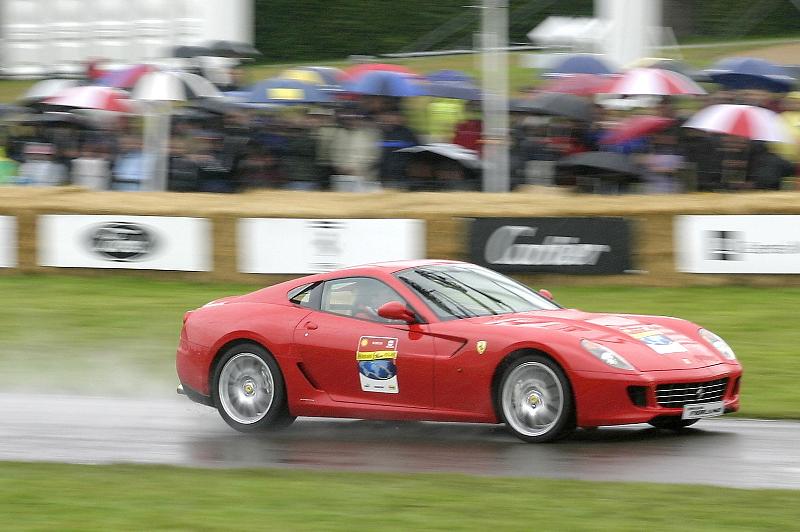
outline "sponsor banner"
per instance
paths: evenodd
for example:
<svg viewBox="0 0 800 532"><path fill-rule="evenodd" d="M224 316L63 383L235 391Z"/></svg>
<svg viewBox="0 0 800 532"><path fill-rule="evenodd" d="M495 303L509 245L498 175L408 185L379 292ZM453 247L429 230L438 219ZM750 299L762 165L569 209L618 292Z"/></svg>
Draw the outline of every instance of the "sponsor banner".
<svg viewBox="0 0 800 532"><path fill-rule="evenodd" d="M694 216L676 216L674 224L674 233L677 267L679 271L691 273L712 273L795 274L800 273L800 237L797 231L800 215L698 215Z"/></svg>
<svg viewBox="0 0 800 532"><path fill-rule="evenodd" d="M97 215L43 215L38 217L38 263L42 266L66 267L137 269L192 271L210 271L212 267L212 255L211 224L207 219L183 217Z"/></svg>
<svg viewBox="0 0 800 532"><path fill-rule="evenodd" d="M470 261L501 272L522 273L617 274L631 270L631 223L627 219L608 217L544 217L540 218L477 218L472 220L470 231Z"/></svg>
<svg viewBox="0 0 800 532"><path fill-rule="evenodd" d="M238 268L240 272L251 273L295 274L323 272L350 266L375 262L425 258L425 221L406 219L303 219L281 218L245 218L238 221Z"/></svg>
<svg viewBox="0 0 800 532"><path fill-rule="evenodd" d="M17 258L16 254L17 246L17 241L16 218L11 216L0 216L0 268L12 268L17 266Z"/></svg>

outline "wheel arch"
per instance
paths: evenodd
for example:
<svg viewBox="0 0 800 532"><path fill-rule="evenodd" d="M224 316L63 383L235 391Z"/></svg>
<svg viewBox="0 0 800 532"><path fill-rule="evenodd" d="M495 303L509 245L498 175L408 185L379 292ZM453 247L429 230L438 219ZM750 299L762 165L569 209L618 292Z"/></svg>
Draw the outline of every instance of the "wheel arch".
<svg viewBox="0 0 800 532"><path fill-rule="evenodd" d="M570 393L572 397L572 403L575 409L575 414L577 417L577 406L574 395L574 388L570 379L569 374L565 366L558 357L549 352L537 347L528 346L518 348L505 355L497 364L493 373L491 383L491 398L496 418L499 422L503 422L502 408L499 399L499 391L502 378L507 368L517 360L523 357L531 355L537 355L542 356L550 360L560 368L569 383Z"/></svg>

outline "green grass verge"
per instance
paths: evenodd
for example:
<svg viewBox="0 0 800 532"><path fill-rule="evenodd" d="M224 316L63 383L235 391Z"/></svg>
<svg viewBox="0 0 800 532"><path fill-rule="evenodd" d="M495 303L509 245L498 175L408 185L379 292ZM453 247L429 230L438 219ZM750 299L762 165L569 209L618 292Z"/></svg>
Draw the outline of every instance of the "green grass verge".
<svg viewBox="0 0 800 532"><path fill-rule="evenodd" d="M796 530L800 509L797 491L727 489L715 487L468 477L459 475L408 475L365 473L313 473L296 471L252 470L219 471L133 466L84 466L0 463L0 510L4 530L276 530L354 530L363 528L383 530L598 530L630 531L651 530Z"/></svg>
<svg viewBox="0 0 800 532"><path fill-rule="evenodd" d="M0 291L6 304L0 308L0 390L27 390L33 388L58 392L138 394L172 394L175 385L174 354L183 313L220 296L252 291L255 285L233 285L154 280L123 275L87 277L15 274L0 276ZM629 287L573 287L548 285L562 305L586 310L671 315L689 319L720 334L733 346L745 368L741 415L756 417L798 418L796 383L800 380L800 359L797 355L800 337L796 316L800 300L800 288L709 287L663 288Z"/></svg>

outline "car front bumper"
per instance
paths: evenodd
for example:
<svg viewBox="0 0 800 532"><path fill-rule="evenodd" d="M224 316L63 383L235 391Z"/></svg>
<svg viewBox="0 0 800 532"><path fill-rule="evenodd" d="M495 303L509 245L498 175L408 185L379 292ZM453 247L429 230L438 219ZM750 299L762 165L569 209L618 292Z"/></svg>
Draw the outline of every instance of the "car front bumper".
<svg viewBox="0 0 800 532"><path fill-rule="evenodd" d="M578 426L589 427L647 422L657 417L682 415L683 407L669 407L660 405L656 393L658 385L704 383L726 378L728 379L721 397L712 399L716 401L723 401L725 413L739 410L739 391L742 368L732 364L718 364L710 367L687 370L654 371L627 374L622 373L577 371L572 373L572 384L576 405ZM688 397L687 404L699 404L709 401L704 398L699 399Z"/></svg>

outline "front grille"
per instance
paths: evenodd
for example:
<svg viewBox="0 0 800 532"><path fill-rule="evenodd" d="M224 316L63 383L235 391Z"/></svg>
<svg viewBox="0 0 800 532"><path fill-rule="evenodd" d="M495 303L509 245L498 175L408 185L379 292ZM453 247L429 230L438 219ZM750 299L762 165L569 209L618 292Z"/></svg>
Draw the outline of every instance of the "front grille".
<svg viewBox="0 0 800 532"><path fill-rule="evenodd" d="M658 385L656 389L656 397L659 406L669 408L680 408L687 404L705 403L717 401L721 400L725 393L728 381L728 377L711 381L695 383L686 383L666 384Z"/></svg>

